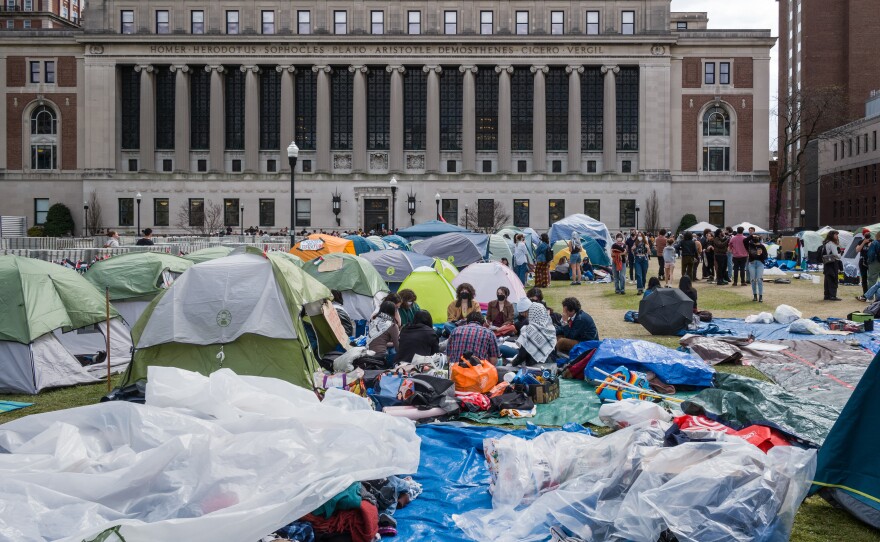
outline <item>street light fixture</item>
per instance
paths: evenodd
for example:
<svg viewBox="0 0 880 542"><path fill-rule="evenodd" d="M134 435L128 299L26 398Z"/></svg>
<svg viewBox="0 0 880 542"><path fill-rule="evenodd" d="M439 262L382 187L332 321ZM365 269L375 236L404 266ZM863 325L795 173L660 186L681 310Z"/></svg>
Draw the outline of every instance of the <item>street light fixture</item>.
<svg viewBox="0 0 880 542"><path fill-rule="evenodd" d="M635 208L635 215L636 221L635 226L637 231L639 228L639 218L640 206L637 204Z"/></svg>
<svg viewBox="0 0 880 542"><path fill-rule="evenodd" d="M392 176L389 182L392 192L392 198L391 221L391 233L394 234L396 230L396 218L395 214L396 208L396 195L398 180L397 182L396 176Z"/></svg>
<svg viewBox="0 0 880 542"><path fill-rule="evenodd" d="M469 221L468 212L468 207L466 204L465 209L465 229L468 229L468 219Z"/></svg>
<svg viewBox="0 0 880 542"><path fill-rule="evenodd" d="M140 235L141 231L140 226L140 207L142 195L139 191L136 195L137 211L137 235Z"/></svg>
<svg viewBox="0 0 880 542"><path fill-rule="evenodd" d="M334 192L332 196L332 211L336 218L337 227L341 226L341 221L339 215L341 211L341 196L338 192Z"/></svg>
<svg viewBox="0 0 880 542"><path fill-rule="evenodd" d="M441 196L439 192L435 194L436 210L436 219L440 221L441 215L440 210Z"/></svg>
<svg viewBox="0 0 880 542"><path fill-rule="evenodd" d="M289 230L291 249L295 242L295 235L296 223L295 216L295 168L297 161L299 149L295 143L293 140L288 147L287 151L290 168L290 232Z"/></svg>
<svg viewBox="0 0 880 542"><path fill-rule="evenodd" d="M414 225L414 215L416 211L416 206L417 202L416 197L414 193L410 192L407 199L407 207L408 213L411 218L411 225Z"/></svg>
<svg viewBox="0 0 880 542"><path fill-rule="evenodd" d="M84 213L83 236L84 237L88 236L88 212L89 206L87 201L85 201L83 205Z"/></svg>
<svg viewBox="0 0 880 542"><path fill-rule="evenodd" d="M805 219L806 213L805 209L801 209L800 212L800 225L802 229L804 228L805 224Z"/></svg>
<svg viewBox="0 0 880 542"><path fill-rule="evenodd" d="M242 204L240 207L240 235L244 236L244 226L243 228L244 220L244 207Z"/></svg>

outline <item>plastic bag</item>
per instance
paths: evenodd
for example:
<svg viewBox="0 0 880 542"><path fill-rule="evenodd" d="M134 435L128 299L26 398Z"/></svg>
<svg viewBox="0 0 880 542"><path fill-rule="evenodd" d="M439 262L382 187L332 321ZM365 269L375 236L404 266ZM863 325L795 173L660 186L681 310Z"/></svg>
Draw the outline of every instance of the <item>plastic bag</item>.
<svg viewBox="0 0 880 542"><path fill-rule="evenodd" d="M468 392L485 393L491 390L498 382L498 377L497 368L486 360L479 360L479 364L475 365L472 361L468 360L460 363L454 363L451 367L451 378L455 383L455 390L461 392Z"/></svg>
<svg viewBox="0 0 880 542"><path fill-rule="evenodd" d="M774 318L776 322L783 324L789 324L802 317L802 313L798 310L788 305L782 304L777 307L774 313Z"/></svg>
<svg viewBox="0 0 880 542"><path fill-rule="evenodd" d="M758 323L763 324L770 324L774 322L774 317L772 313L766 312L762 312L756 315L750 315L745 318L745 323L750 324Z"/></svg>
<svg viewBox="0 0 880 542"><path fill-rule="evenodd" d="M333 373L348 372L354 370L353 362L357 359L371 352L365 347L353 347L336 358L333 363Z"/></svg>
<svg viewBox="0 0 880 542"><path fill-rule="evenodd" d="M657 404L636 399L625 399L621 401L604 404L599 408L599 418L605 426L614 429L621 429L633 425L652 420L660 420L668 423L672 418L670 414Z"/></svg>
<svg viewBox="0 0 880 542"><path fill-rule="evenodd" d="M809 319L799 319L794 321L789 325L788 332L796 334L810 334L819 335L827 333L823 326Z"/></svg>

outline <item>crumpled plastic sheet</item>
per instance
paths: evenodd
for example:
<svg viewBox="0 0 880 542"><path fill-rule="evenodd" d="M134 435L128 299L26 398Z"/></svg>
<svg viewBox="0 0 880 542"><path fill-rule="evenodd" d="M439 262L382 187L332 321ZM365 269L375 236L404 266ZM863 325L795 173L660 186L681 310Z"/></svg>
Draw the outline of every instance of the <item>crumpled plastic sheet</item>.
<svg viewBox="0 0 880 542"><path fill-rule="evenodd" d="M313 510L356 481L413 473L418 469L420 440L411 421L359 408L351 398L334 398L323 404L309 391L277 379L238 375L225 368L208 377L174 368L150 367L146 405L111 402L26 417L0 426L0 467L0 541L34 540L81 542L117 525L126 542L202 540L254 541Z"/></svg>
<svg viewBox="0 0 880 542"><path fill-rule="evenodd" d="M559 476L556 487L548 487L529 505L527 495L518 503L521 485L498 478L493 499L493 510L480 509L453 516L456 523L473 541L542 541L547 539L550 527L561 525L585 540L628 540L632 542L656 542L664 530L669 529L682 542L784 542L788 540L798 506L806 494L815 472L816 452L793 447L776 447L766 454L743 440L726 436L717 442L692 442L672 448L663 448L664 433L670 424L654 421L625 429L600 439L570 435L565 456L541 457L541 441L556 438L550 434L541 435L527 446L523 440L509 435L494 444L505 451L499 456L515 462L510 470L532 469L541 464Z"/></svg>
<svg viewBox="0 0 880 542"><path fill-rule="evenodd" d="M748 324L743 319L717 318L712 321L721 328L732 331L735 335L745 337L752 336L757 340L823 340L845 342L857 341L863 347L871 351L875 354L880 352L880 329L873 332L854 333L849 335L820 335L806 336L788 332L788 325L775 323L767 324Z"/></svg>

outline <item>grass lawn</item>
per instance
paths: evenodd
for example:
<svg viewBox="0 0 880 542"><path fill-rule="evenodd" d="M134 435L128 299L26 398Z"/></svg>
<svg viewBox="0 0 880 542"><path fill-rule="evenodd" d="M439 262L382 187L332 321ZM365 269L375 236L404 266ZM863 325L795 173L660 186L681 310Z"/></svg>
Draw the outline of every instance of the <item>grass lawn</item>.
<svg viewBox="0 0 880 542"><path fill-rule="evenodd" d="M822 284L816 285L809 282L793 280L790 285L765 284L764 304L753 303L750 287L717 286L700 282L695 285L698 291L700 309L711 311L717 317L743 317L763 311L772 312L778 304L785 303L800 309L806 317L844 316L850 312L864 308L864 304L853 298L862 292L858 286L841 286L839 294L844 300L840 302L823 302ZM637 310L641 296L635 295L635 285L627 285L627 295L615 295L611 284L571 286L566 284L552 286L543 292L548 303L558 311L563 298L571 296L577 297L596 322L601 337L613 337L649 340L673 348L678 346L678 337L653 337L641 326L624 322L623 315L626 310ZM880 542L880 533L866 526L845 512L833 508L820 498L816 497L807 500L799 510L791 540L795 542ZM0 424L23 416L96 403L106 392L106 383L99 384L48 391L36 396L20 395L0 395L0 399L24 402L34 402L34 406L7 413L0 413ZM769 380L753 367L727 366L716 366L719 371L731 372L764 380ZM656 262L652 260L651 269L654 273ZM115 387L120 377L116 376L113 382Z"/></svg>

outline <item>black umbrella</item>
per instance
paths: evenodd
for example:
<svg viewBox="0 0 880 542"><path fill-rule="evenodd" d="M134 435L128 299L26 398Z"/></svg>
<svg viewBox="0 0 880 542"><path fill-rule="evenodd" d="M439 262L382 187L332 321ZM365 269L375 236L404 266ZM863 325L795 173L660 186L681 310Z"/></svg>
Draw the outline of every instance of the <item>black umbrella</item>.
<svg viewBox="0 0 880 542"><path fill-rule="evenodd" d="M658 288L655 292L640 302L639 311L639 322L653 335L677 335L679 331L686 328L692 321L694 303L686 294L679 289L663 288Z"/></svg>

